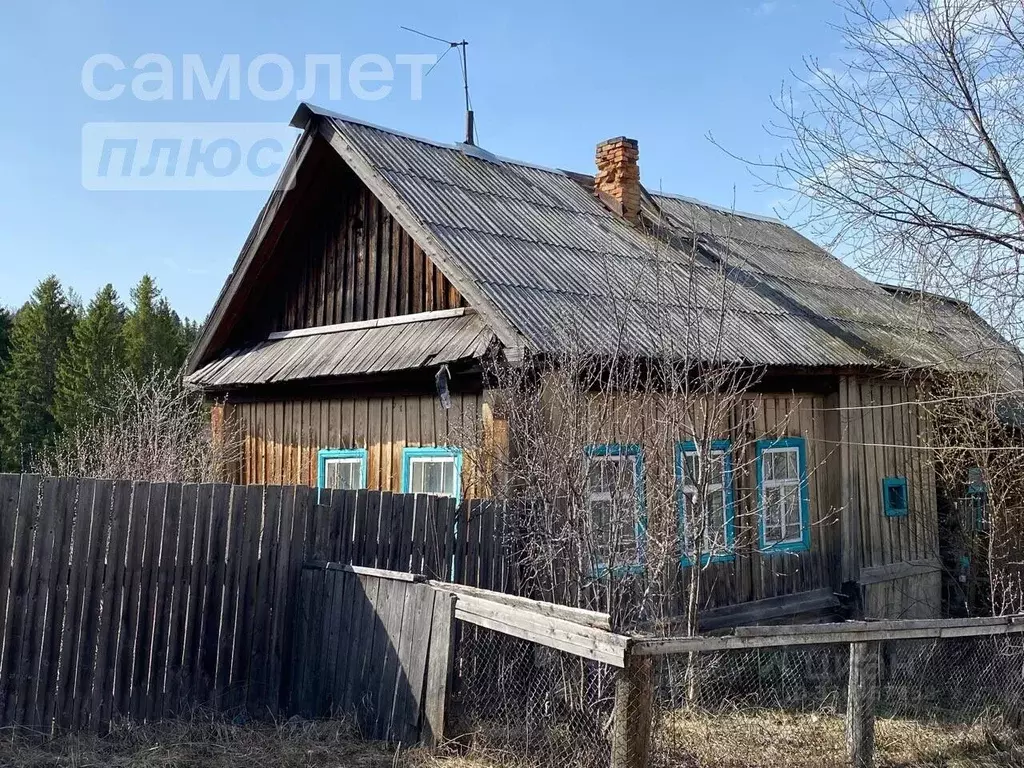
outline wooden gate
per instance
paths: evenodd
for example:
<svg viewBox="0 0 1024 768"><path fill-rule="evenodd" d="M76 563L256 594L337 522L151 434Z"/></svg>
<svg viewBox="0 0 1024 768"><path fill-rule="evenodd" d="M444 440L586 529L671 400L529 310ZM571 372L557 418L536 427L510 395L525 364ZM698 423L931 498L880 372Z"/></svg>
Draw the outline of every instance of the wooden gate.
<svg viewBox="0 0 1024 768"><path fill-rule="evenodd" d="M303 570L294 677L294 709L309 718L344 714L354 717L365 738L405 743L434 743L442 736L454 630L454 595L431 588L423 576L331 563L311 563Z"/></svg>

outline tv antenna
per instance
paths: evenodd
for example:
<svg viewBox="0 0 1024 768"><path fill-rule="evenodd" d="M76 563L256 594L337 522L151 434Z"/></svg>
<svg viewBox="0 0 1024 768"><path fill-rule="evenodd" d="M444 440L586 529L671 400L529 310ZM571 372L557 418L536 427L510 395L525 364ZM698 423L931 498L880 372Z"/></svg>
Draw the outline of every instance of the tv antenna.
<svg viewBox="0 0 1024 768"><path fill-rule="evenodd" d="M449 52L456 48L460 49L460 59L464 92L466 121L465 130L465 144L475 145L475 118L469 91L468 79L467 52L468 41L464 39L459 41L452 41L424 33L424 32L404 26L400 26L401 29L444 44L448 46L437 60L426 73L424 77L428 76L440 63Z"/></svg>

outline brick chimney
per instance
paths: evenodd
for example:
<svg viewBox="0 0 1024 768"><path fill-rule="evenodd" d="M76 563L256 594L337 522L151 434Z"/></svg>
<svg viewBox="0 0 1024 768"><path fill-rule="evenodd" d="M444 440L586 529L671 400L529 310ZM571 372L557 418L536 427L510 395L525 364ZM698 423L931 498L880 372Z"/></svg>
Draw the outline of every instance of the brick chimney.
<svg viewBox="0 0 1024 768"><path fill-rule="evenodd" d="M597 146L596 155L597 173L595 177L595 191L605 204L628 220L635 223L639 220L640 204L640 178L638 162L638 144L636 140L623 137L618 137L602 142Z"/></svg>

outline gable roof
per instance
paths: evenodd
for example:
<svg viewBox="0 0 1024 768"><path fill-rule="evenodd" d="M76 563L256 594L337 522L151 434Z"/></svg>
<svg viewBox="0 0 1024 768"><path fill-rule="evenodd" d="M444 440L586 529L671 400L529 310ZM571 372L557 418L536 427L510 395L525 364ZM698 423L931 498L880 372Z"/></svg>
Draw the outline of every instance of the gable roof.
<svg viewBox="0 0 1024 768"><path fill-rule="evenodd" d="M401 134L303 104L292 123L309 134L318 131L417 242L508 348L524 347L536 353L558 353L570 346L583 353L655 356L679 353L777 366L920 366L945 364L956 344L947 327L923 328L905 302L865 278L781 222L728 211L674 195L644 193L643 214L649 226L635 226L609 210L592 194L590 177L495 157L475 147L442 144ZM201 341L190 360L191 370L213 351ZM729 293L724 315L717 309L721 290ZM237 265L232 279L244 279L244 265Z"/></svg>

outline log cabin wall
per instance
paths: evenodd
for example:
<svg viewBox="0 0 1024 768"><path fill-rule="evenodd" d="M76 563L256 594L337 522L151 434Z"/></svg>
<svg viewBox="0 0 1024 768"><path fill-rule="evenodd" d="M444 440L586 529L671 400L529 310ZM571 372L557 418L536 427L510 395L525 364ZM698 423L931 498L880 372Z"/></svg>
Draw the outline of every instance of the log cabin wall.
<svg viewBox="0 0 1024 768"><path fill-rule="evenodd" d="M917 396L914 385L889 379L848 376L840 380L841 421L843 434L842 479L844 514L843 580L865 582L863 600L866 616L908 618L937 616L940 608L938 517L935 472L927 450L927 417L915 403ZM908 508L906 516L886 516L883 498L884 478L906 478ZM915 563L919 571L913 575L900 575L903 571L889 567L897 563Z"/></svg>
<svg viewBox="0 0 1024 768"><path fill-rule="evenodd" d="M281 256L273 259L266 273L259 275L258 298L247 301L247 316L233 336L235 342L263 340L272 332L283 331L467 306L459 293L363 183L335 155L323 159L323 170L304 200L305 204L289 223L276 249Z"/></svg>

